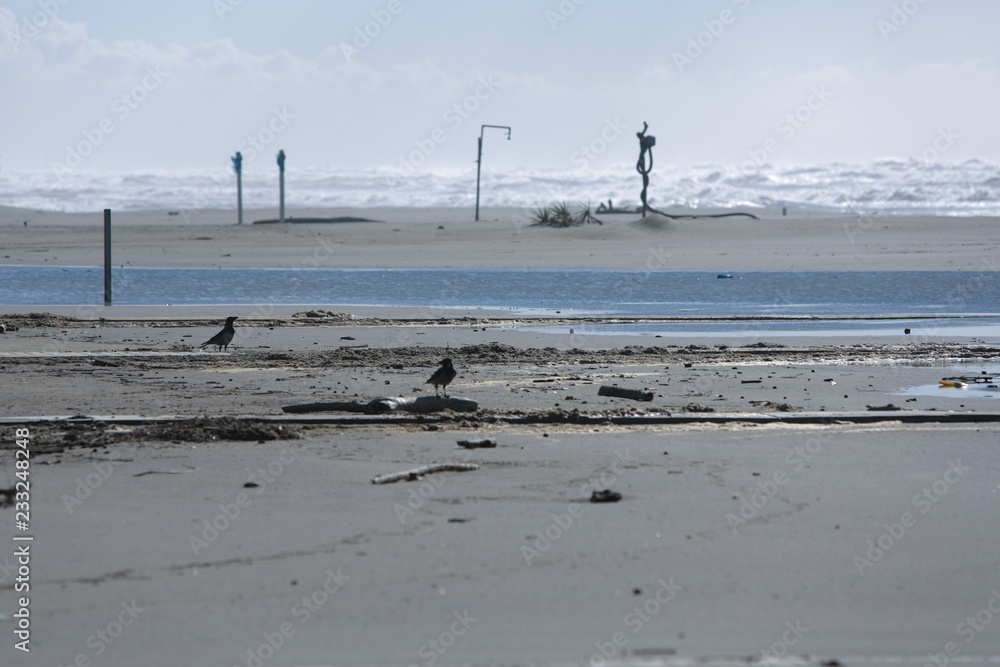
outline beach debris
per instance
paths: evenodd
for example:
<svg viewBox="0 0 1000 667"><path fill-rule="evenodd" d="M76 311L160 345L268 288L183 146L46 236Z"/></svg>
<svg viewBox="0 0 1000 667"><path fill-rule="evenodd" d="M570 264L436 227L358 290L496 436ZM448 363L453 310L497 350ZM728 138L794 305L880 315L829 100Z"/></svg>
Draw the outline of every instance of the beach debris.
<svg viewBox="0 0 1000 667"><path fill-rule="evenodd" d="M607 396L624 398L646 402L652 401L655 393L637 389L630 389L609 385L602 385L597 393L601 396Z"/></svg>
<svg viewBox="0 0 1000 667"><path fill-rule="evenodd" d="M497 440L488 438L486 439L472 441L466 440L457 441L458 445L469 449L482 448L497 448Z"/></svg>
<svg viewBox="0 0 1000 667"><path fill-rule="evenodd" d="M749 213L737 212L718 214L688 215L670 215L657 210L648 203L647 196L649 181L649 175L653 166L652 148L657 144L654 136L646 134L648 127L648 123L644 122L642 131L636 133L640 144L640 154L636 166L638 173L642 176L643 186L640 197L642 204L641 212L644 218L649 211L673 219L718 218L736 216L745 216L754 219L760 219ZM646 158L647 154L649 159L648 168L646 164Z"/></svg>
<svg viewBox="0 0 1000 667"><path fill-rule="evenodd" d="M762 380L757 379L759 380L743 380L742 379L741 384L757 384L762 383Z"/></svg>
<svg viewBox="0 0 1000 667"><path fill-rule="evenodd" d="M706 413L715 412L715 408L701 404L692 402L684 406L683 410L687 412Z"/></svg>
<svg viewBox="0 0 1000 667"><path fill-rule="evenodd" d="M394 483L401 480L412 481L417 481L426 475L438 472L452 471L457 472L477 470L480 466L474 463L444 462L446 463L429 464L412 469L390 474L374 476L371 480L373 484L383 484Z"/></svg>
<svg viewBox="0 0 1000 667"><path fill-rule="evenodd" d="M182 474L195 471L197 468L191 466L183 465L188 470L150 470L135 474L132 476L138 477L155 474Z"/></svg>
<svg viewBox="0 0 1000 667"><path fill-rule="evenodd" d="M792 412L797 411L797 408L788 403L778 403L771 401L750 401L750 404L755 407L783 412Z"/></svg>
<svg viewBox="0 0 1000 667"><path fill-rule="evenodd" d="M950 382L959 382L969 384L988 384L993 383L996 376L987 374L986 371L982 371L980 376L956 376L943 378L939 383Z"/></svg>
<svg viewBox="0 0 1000 667"><path fill-rule="evenodd" d="M550 206L537 208L533 216L534 226L567 227L591 223L602 224L604 223L591 214L589 203L583 206L583 210L575 214L567 203L562 202Z"/></svg>
<svg viewBox="0 0 1000 667"><path fill-rule="evenodd" d="M340 321L348 321L354 318L350 314L331 311L319 310L311 310L294 313L291 317L296 318L309 318L313 319L322 318L331 318Z"/></svg>
<svg viewBox="0 0 1000 667"><path fill-rule="evenodd" d="M602 490L597 490L593 491L590 500L593 503L606 503L617 502L622 499L622 495L620 493L607 489Z"/></svg>
<svg viewBox="0 0 1000 667"><path fill-rule="evenodd" d="M868 411L897 411L902 410L902 408L891 403L881 406L872 406L870 405L866 406Z"/></svg>
<svg viewBox="0 0 1000 667"><path fill-rule="evenodd" d="M968 387L967 383L961 380L944 380L939 380L940 388L958 388L963 389Z"/></svg>
<svg viewBox="0 0 1000 667"><path fill-rule="evenodd" d="M476 401L464 398L431 396L419 397L383 397L372 399L366 403L354 401L321 402L283 406L282 410L287 413L302 413L336 411L370 414L382 414L387 412L402 411L414 413L429 413L450 410L461 412L475 412L479 407Z"/></svg>
<svg viewBox="0 0 1000 667"><path fill-rule="evenodd" d="M642 212L643 217L647 215L647 210L652 208L648 205L647 197L647 191L649 183L649 174L653 167L653 162L652 149L656 143L655 137L651 135L647 136L648 123L644 122L642 131L636 133L640 144L640 153L636 167L642 177L643 187L641 192ZM647 168L646 164L646 158L647 154L649 159L649 164Z"/></svg>
<svg viewBox="0 0 1000 667"><path fill-rule="evenodd" d="M283 222L292 223L314 224L317 223L349 223L370 222L381 223L385 221L353 216L343 216L323 218L321 217L302 217L296 218L290 216L282 220L281 218L271 219L264 219L255 221L251 224L279 224Z"/></svg>
<svg viewBox="0 0 1000 667"><path fill-rule="evenodd" d="M723 274L719 274L717 275L717 279L733 279L733 275L724 273Z"/></svg>

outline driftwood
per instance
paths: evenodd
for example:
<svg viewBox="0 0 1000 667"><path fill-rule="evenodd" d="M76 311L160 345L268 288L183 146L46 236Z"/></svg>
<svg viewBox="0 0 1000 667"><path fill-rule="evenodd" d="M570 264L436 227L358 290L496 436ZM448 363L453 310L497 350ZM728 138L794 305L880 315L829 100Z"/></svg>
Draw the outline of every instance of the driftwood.
<svg viewBox="0 0 1000 667"><path fill-rule="evenodd" d="M323 402L291 405L282 408L285 413L302 413L332 411L353 412L367 414L381 414L389 412L402 411L414 413L429 413L450 410L461 412L475 412L478 408L478 402L469 399L435 396L422 396L420 397L386 397L376 398L366 403L355 401Z"/></svg>
<svg viewBox="0 0 1000 667"><path fill-rule="evenodd" d="M654 396L654 392L646 392L641 390L620 388L615 386L603 385L599 388L599 395L626 398L635 400L648 402L653 400Z"/></svg>
<svg viewBox="0 0 1000 667"><path fill-rule="evenodd" d="M479 464L467 463L445 462L447 463L431 464L408 470L385 475L379 475L372 478L372 484L384 484L393 483L401 480L414 481L419 479L423 476L434 472L453 471L469 471L479 469Z"/></svg>
<svg viewBox="0 0 1000 667"><path fill-rule="evenodd" d="M457 441L458 445L469 449L482 448L497 448L497 441L494 439L483 439L474 441L463 440Z"/></svg>
<svg viewBox="0 0 1000 667"><path fill-rule="evenodd" d="M593 491L590 500L593 503L604 503L617 502L621 500L623 496L619 493L608 489L605 490Z"/></svg>

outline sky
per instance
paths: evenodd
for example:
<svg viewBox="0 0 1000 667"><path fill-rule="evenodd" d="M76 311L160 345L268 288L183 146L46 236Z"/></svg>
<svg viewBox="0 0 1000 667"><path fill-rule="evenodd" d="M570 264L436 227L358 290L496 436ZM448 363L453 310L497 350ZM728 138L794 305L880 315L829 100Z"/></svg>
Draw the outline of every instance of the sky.
<svg viewBox="0 0 1000 667"><path fill-rule="evenodd" d="M974 158L1000 162L1000 39L1000 3L993 0L419 0L181 0L127 3L99 0L23 0L0 5L0 170L49 169L57 176L71 169L134 170L225 167L238 149L248 170L276 169L275 154L284 149L289 167L392 168L402 172L472 168L483 131L485 166L565 171L636 161L643 122L656 138L655 159L677 165L710 164L728 165L864 163L887 158L959 161ZM511 126L510 142L505 131L483 125Z"/></svg>

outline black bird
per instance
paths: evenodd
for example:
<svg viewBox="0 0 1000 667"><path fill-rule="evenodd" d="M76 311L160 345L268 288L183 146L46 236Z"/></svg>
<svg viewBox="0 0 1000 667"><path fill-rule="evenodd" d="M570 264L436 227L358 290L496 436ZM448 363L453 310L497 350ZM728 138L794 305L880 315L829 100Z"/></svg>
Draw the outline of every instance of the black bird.
<svg viewBox="0 0 1000 667"><path fill-rule="evenodd" d="M199 347L204 348L209 345L214 345L218 346L218 350L226 349L227 350L235 335L235 331L233 323L239 317L232 316L227 318L224 328L221 331Z"/></svg>
<svg viewBox="0 0 1000 667"><path fill-rule="evenodd" d="M445 388L445 397L447 397L446 388L456 377L457 373L450 358L446 358L439 362L440 367L435 371L431 377L425 384L434 384L436 395L438 395L438 386Z"/></svg>

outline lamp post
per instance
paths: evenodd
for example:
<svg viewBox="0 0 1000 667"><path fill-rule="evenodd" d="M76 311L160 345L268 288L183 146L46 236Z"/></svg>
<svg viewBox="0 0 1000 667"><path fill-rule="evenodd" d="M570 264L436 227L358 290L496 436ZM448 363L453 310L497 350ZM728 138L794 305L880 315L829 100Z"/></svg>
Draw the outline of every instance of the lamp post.
<svg viewBox="0 0 1000 667"><path fill-rule="evenodd" d="M507 126L491 125L485 124L481 126L481 133L478 139L477 172L476 207L475 220L479 221L480 186L481 167L483 140L484 131L487 127L506 130L507 134L507 139L510 140L511 136L511 128Z"/></svg>
<svg viewBox="0 0 1000 667"><path fill-rule="evenodd" d="M279 150L277 157L277 162L280 172L279 191L280 209L279 218L282 225L285 221L285 209L284 186L285 160L285 154L283 150Z"/></svg>
<svg viewBox="0 0 1000 667"><path fill-rule="evenodd" d="M237 177L237 188L238 210L238 224L242 224L243 220L242 201L242 182L241 177L242 157L241 152L238 151L231 159L233 164L233 169Z"/></svg>

